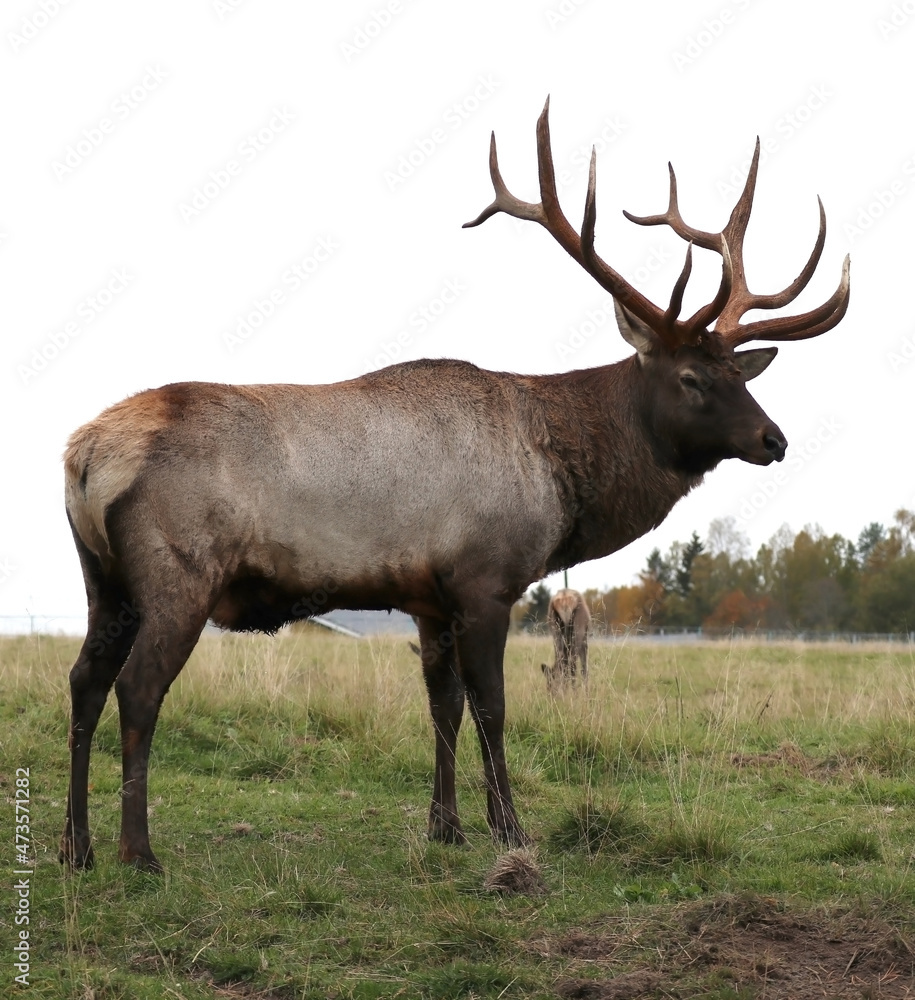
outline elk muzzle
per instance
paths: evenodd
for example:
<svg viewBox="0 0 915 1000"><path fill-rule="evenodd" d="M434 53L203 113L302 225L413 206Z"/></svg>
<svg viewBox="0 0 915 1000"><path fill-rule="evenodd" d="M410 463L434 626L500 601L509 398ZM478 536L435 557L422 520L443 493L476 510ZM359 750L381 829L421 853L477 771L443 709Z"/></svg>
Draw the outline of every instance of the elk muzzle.
<svg viewBox="0 0 915 1000"><path fill-rule="evenodd" d="M785 457L787 446L787 441L778 426L769 421L758 433L755 441L751 447L745 450L738 450L737 457L749 463L766 466L774 462L781 462Z"/></svg>

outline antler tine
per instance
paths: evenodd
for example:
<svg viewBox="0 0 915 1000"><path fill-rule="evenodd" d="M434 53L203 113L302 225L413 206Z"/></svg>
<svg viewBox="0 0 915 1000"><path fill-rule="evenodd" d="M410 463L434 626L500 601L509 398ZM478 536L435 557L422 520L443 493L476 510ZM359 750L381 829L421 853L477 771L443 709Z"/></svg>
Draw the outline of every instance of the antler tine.
<svg viewBox="0 0 915 1000"><path fill-rule="evenodd" d="M498 163L495 134L493 130L491 134L489 161L490 172L495 194L493 202L482 211L474 220L464 223L462 228L476 227L498 212L503 212L517 218L545 223L542 205L525 202L512 195L508 190L501 175Z"/></svg>
<svg viewBox="0 0 915 1000"><path fill-rule="evenodd" d="M728 242L722 234L721 242L722 268L722 275L718 291L714 299L705 306L699 309L690 319L685 322L686 327L697 334L701 333L720 313L727 303L732 293L734 270Z"/></svg>
<svg viewBox="0 0 915 1000"><path fill-rule="evenodd" d="M774 340L803 339L824 332L840 320L846 308L849 291L847 263L838 288L832 297L820 307L793 317L779 317L741 325L739 321L750 309L773 309L782 307L793 301L808 284L818 265L825 244L826 228L825 211L819 197L819 229L813 249L800 274L782 291L769 294L750 293L746 278L743 254L743 245L754 198L760 157L760 141L758 137L744 187L721 233L702 231L688 225L682 218L678 204L677 183L673 167L669 163L670 187L668 208L665 213L641 217L625 211L626 218L640 225L668 225L681 238L721 254L723 259L722 283L714 301L697 312L685 325L696 332L715 320L714 330L735 346L756 339Z"/></svg>
<svg viewBox="0 0 915 1000"><path fill-rule="evenodd" d="M541 192L541 203L526 202L512 195L505 184L498 165L495 132L491 136L489 164L491 177L495 193L495 199L477 218L464 224L463 228L475 227L499 212L527 221L535 221L548 229L566 250L580 261L578 237L559 208L550 145L548 116L549 110L549 96L537 121L537 143L538 169Z"/></svg>
<svg viewBox="0 0 915 1000"><path fill-rule="evenodd" d="M490 145L490 172L495 193L494 201L464 228L476 226L499 212L542 225L564 249L622 305L654 330L670 349L692 341L714 321L716 333L735 346L750 340L796 340L816 336L838 323L847 309L849 293L849 262L847 257L836 293L820 306L803 314L741 324L740 320L750 309L775 309L791 303L809 282L818 265L826 241L825 211L819 198L819 229L813 249L800 274L782 291L769 294L752 294L747 285L743 256L743 245L754 198L760 155L760 141L758 137L746 182L724 228L718 233L696 229L684 221L679 208L676 174L669 163L669 200L665 213L640 217L624 211L627 219L642 226L667 225L690 245L681 273L673 288L668 308L662 311L598 256L594 248L596 217L596 153L593 149L581 233L573 229L559 206L550 140L548 96L536 126L540 203L523 202L509 192L499 170L494 133ZM691 269L693 244L722 255L722 275L716 298L685 321L678 318Z"/></svg>
<svg viewBox="0 0 915 1000"><path fill-rule="evenodd" d="M752 339L759 339L759 334L765 331L764 324L777 322L776 320L760 321L740 327L739 319L752 308L771 309L783 307L793 301L807 285L815 272L825 245L826 231L825 211L821 200L818 196L819 222L817 238L807 261L798 276L780 292L768 294L756 294L749 292L744 273L741 244L740 271L741 286L738 294L726 305L718 319L715 330L733 342L741 343L746 341L742 331L752 326L757 332Z"/></svg>
<svg viewBox="0 0 915 1000"><path fill-rule="evenodd" d="M668 225L680 237L701 247L716 251L720 251L721 234L700 230L686 224L681 215L678 204L677 182L673 166L668 162L670 184L669 191L669 204L665 213L646 216L637 216L625 210L622 214L629 220L637 224L645 226Z"/></svg>
<svg viewBox="0 0 915 1000"><path fill-rule="evenodd" d="M476 226L500 211L520 219L536 222L543 226L566 251L609 292L639 318L655 329L663 329L663 312L633 287L617 272L603 261L593 250L595 203L593 165L586 202L586 225L590 206L590 235L584 240L569 223L559 204L551 148L549 124L549 98L548 96L537 123L537 152L541 202L536 204L525 202L511 194L504 183L498 166L494 134L491 141L490 156L490 170L496 198L475 220L464 224L465 228Z"/></svg>
<svg viewBox="0 0 915 1000"><path fill-rule="evenodd" d="M850 255L845 256L839 284L832 296L820 306L802 314L756 321L736 327L734 333L725 335L732 345L737 346L752 340L783 341L793 341L807 339L817 336L836 326L846 313L850 297Z"/></svg>
<svg viewBox="0 0 915 1000"><path fill-rule="evenodd" d="M593 277L624 306L652 328L671 348L675 348L680 338L675 334L676 322L668 322L667 314L633 287L607 263L600 258L594 248L594 230L597 220L597 149L591 147L591 162L588 168L588 190L585 196L585 210L581 225L581 262L586 271Z"/></svg>
<svg viewBox="0 0 915 1000"><path fill-rule="evenodd" d="M661 325L654 328L671 349L675 349L679 344L692 341L709 320L697 324L697 319L703 317L708 313L710 319L716 316L727 299L731 285L730 258L724 243L724 264L721 287L714 301L685 323L678 320L682 304L683 296L692 268L692 240L689 245L683 267L672 291L668 307L663 316ZM596 150L592 149L585 213L582 229L582 253L590 270L602 264L593 249L594 229L596 215Z"/></svg>
<svg viewBox="0 0 915 1000"><path fill-rule="evenodd" d="M679 317L685 288L692 269L692 241L688 246L683 267L672 291L668 308L665 314L665 322L668 328L672 328Z"/></svg>
<svg viewBox="0 0 915 1000"><path fill-rule="evenodd" d="M569 222L559 205L551 147L549 120L549 95L536 125L538 172L541 195L541 205L544 217L542 224L569 254L612 293L616 294L615 290L604 283L599 275L592 270L585 258L582 246L582 238ZM622 277L611 272L621 286L626 284Z"/></svg>
<svg viewBox="0 0 915 1000"><path fill-rule="evenodd" d="M760 154L760 140L757 136L753 155L743 190L729 217L728 221L721 234L721 238L726 241L731 252L734 275L732 295L722 308L715 327L715 331L728 338L728 333L737 329L739 318L752 308L773 308L792 300L783 296L789 289L771 296L753 294L748 290L743 255L743 245L755 194ZM800 285L795 293L799 292L804 285Z"/></svg>

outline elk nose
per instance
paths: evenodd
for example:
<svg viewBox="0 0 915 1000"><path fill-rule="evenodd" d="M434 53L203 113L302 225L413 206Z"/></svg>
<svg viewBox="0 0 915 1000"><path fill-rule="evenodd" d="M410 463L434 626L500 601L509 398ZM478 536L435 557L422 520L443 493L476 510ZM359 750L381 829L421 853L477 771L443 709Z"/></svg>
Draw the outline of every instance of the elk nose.
<svg viewBox="0 0 915 1000"><path fill-rule="evenodd" d="M764 446L774 460L780 462L785 456L787 445L787 441L778 429L774 429L764 432L763 437Z"/></svg>

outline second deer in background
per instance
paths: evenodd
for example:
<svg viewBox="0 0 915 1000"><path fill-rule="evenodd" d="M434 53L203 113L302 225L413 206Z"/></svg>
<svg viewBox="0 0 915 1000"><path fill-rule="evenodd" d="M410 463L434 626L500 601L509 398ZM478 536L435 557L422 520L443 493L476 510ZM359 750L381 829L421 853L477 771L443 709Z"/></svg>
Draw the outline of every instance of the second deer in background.
<svg viewBox="0 0 915 1000"><path fill-rule="evenodd" d="M552 691L576 680L577 666L580 662L582 682L587 683L587 667L588 637L591 615L583 596L574 589L561 589L551 599L547 615L550 632L554 643L555 660L552 668L542 663L542 669L547 679L548 689Z"/></svg>

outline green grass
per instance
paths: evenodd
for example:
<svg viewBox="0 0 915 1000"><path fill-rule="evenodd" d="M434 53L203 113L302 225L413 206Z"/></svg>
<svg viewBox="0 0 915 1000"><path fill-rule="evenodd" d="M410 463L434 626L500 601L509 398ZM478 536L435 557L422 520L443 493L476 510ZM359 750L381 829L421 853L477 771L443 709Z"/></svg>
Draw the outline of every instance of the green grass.
<svg viewBox="0 0 915 1000"><path fill-rule="evenodd" d="M592 644L590 690L549 697L538 664L548 658L547 642L512 638L506 660L508 761L515 797L548 892L510 896L486 891L482 883L503 849L489 840L479 756L472 725L465 725L459 744L459 804L470 844L460 849L426 842L425 828L432 778L432 738L418 662L403 640L349 640L309 630L277 637L206 637L166 699L153 748L150 799L152 843L167 872L157 878L118 865L120 750L114 695L100 722L92 761L90 807L97 867L88 873L66 874L56 860L66 792L67 673L80 643L39 637L0 640L0 779L4 839L12 842L15 768L30 767L32 858L30 997L90 1000L221 997L443 998L556 996L563 984L647 969L665 977L655 996L755 997L752 985L708 965L662 962L671 919L690 907L739 896L809 913L840 913L858 907L883 917L910 942L915 889L915 660L910 649L810 646ZM623 919L631 945L602 966L555 942ZM5 956L14 933L12 896L0 911ZM15 973L4 959L0 995Z"/></svg>

